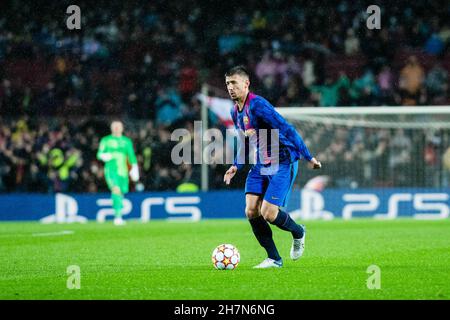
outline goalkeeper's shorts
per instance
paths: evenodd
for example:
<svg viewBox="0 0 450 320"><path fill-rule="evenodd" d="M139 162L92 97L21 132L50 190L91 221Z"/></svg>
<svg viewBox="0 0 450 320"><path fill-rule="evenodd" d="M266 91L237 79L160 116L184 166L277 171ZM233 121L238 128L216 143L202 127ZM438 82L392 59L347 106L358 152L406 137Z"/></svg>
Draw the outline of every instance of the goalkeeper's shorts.
<svg viewBox="0 0 450 320"><path fill-rule="evenodd" d="M264 200L280 207L285 207L288 202L291 190L298 172L298 161L290 163L280 163L276 169L277 170L272 170L274 174L270 174L270 170L264 170L268 167L261 164L254 165L249 172L246 180L245 193L259 195L263 196Z"/></svg>
<svg viewBox="0 0 450 320"><path fill-rule="evenodd" d="M129 181L128 176L110 175L106 174L105 177L108 188L112 191L114 187L118 187L120 190L122 194L128 193L129 189Z"/></svg>

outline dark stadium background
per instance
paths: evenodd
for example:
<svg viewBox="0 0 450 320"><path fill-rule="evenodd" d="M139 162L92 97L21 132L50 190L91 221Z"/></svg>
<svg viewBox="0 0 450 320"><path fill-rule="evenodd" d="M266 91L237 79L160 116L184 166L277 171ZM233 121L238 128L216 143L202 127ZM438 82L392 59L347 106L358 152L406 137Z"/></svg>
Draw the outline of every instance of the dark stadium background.
<svg viewBox="0 0 450 320"><path fill-rule="evenodd" d="M134 141L145 190L174 190L185 181L200 185L200 165L172 166L168 151L173 145L169 135L174 128L187 128L192 131L192 121L200 119L200 101L195 97L203 84L208 84L212 95L227 97L222 76L228 68L237 64L246 64L252 73L252 90L268 98L275 106L417 106L449 104L448 72L450 68L449 1L375 1L382 9L382 30L370 30L365 27L364 11L373 1L314 1L217 1L200 4L196 1L76 1L81 8L82 30L67 30L66 25L68 1L48 2L2 1L0 20L0 192L90 192L107 191L100 164L95 158L99 138L108 133L109 120L120 118L126 122L126 132ZM438 166L448 147L443 142L421 141L421 147L410 151L405 165L414 166L419 176L401 176L391 181L383 168L389 166L389 148L373 165L378 186L430 186L423 173ZM354 159L356 155L344 154L355 137L348 137L341 142L329 146L330 154L321 156L329 165L323 169L342 176L340 186L348 186L347 178L355 164L349 160L342 168L329 167L345 157ZM364 140L363 149L376 150L397 134L390 131L386 137L371 136ZM210 189L223 189L222 177L227 166L215 165L210 172ZM400 146L418 142L410 133L398 139ZM210 112L210 126L225 130L223 124ZM374 181L352 176L359 186L372 186ZM59 169L69 159L76 159L63 175ZM401 86L401 74L413 83L408 89ZM232 187L242 188L245 175L241 175ZM305 184L307 173L298 181Z"/></svg>

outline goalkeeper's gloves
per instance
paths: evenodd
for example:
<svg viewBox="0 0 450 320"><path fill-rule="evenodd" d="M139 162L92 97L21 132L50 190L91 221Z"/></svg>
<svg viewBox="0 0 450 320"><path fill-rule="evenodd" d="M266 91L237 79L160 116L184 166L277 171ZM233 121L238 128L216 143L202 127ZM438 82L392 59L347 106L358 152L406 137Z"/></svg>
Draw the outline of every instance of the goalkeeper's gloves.
<svg viewBox="0 0 450 320"><path fill-rule="evenodd" d="M133 164L129 173L131 178L133 182L137 182L139 179L139 171L138 166L137 164Z"/></svg>
<svg viewBox="0 0 450 320"><path fill-rule="evenodd" d="M99 158L100 156L100 158L103 162L107 162L111 160L112 159L112 155L109 153L103 153L101 154L100 154Z"/></svg>

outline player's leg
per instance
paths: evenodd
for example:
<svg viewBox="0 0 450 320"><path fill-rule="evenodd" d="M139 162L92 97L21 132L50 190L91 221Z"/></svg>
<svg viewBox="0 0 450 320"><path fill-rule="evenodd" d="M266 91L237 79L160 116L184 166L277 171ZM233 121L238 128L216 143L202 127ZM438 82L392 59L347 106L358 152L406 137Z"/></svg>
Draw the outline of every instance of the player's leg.
<svg viewBox="0 0 450 320"><path fill-rule="evenodd" d="M293 238L293 242L291 250L291 256L295 261L303 254L305 238L305 230L304 226L298 224L284 211L280 208L287 205L287 202L297 173L298 163L296 162L291 164L281 165L276 175L271 177L261 208L261 214L266 220L283 230L291 232Z"/></svg>
<svg viewBox="0 0 450 320"><path fill-rule="evenodd" d="M261 211L262 216L268 221L283 230L291 232L293 239L290 252L290 257L294 260L299 259L303 254L305 247L305 236L306 234L305 227L296 223L286 212L281 210L278 206L263 200Z"/></svg>
<svg viewBox="0 0 450 320"><path fill-rule="evenodd" d="M115 175L111 175L107 174L105 175L106 181L108 186L111 191L112 204L114 212L114 224L119 225L123 224L122 216L123 202L123 194L121 188L122 186L119 177Z"/></svg>
<svg viewBox="0 0 450 320"><path fill-rule="evenodd" d="M123 202L123 195L121 191L119 185L118 187L117 185L112 188L111 192L112 196L114 213L114 222L116 225L123 224L122 216Z"/></svg>
<svg viewBox="0 0 450 320"><path fill-rule="evenodd" d="M286 212L281 210L279 206L273 204L263 199L263 201L261 209L261 213L265 220L285 231L291 232L294 239L301 239L304 234L304 228L300 225L295 222Z"/></svg>
<svg viewBox="0 0 450 320"><path fill-rule="evenodd" d="M264 260L260 265L256 266L257 268L278 267L282 266L282 261L272 237L272 231L270 226L260 213L262 203L262 199L267 183L265 180L254 167L249 173L246 183L246 207L245 212L254 234L260 245L267 251L268 259Z"/></svg>
<svg viewBox="0 0 450 320"><path fill-rule="evenodd" d="M119 177L118 182L118 191L117 196L118 194L117 200L118 206L118 210L115 215L115 221L114 221L116 225L122 225L126 224L122 217L123 211L123 204L124 196L129 190L129 182L127 177Z"/></svg>

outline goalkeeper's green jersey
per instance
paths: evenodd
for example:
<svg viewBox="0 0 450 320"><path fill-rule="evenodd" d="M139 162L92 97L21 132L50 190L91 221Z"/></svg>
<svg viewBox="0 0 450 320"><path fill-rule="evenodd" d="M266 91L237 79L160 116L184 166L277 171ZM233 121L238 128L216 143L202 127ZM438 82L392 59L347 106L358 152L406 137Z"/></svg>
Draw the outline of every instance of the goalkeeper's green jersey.
<svg viewBox="0 0 450 320"><path fill-rule="evenodd" d="M105 163L105 176L117 175L123 177L128 177L128 165L127 161L132 165L137 164L136 156L134 152L132 142L129 138L124 136L118 137L111 135L109 135L102 138L100 142L99 148L97 154L97 158L101 161L101 155L108 153L111 155L111 160L106 162Z"/></svg>

